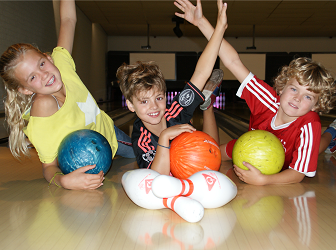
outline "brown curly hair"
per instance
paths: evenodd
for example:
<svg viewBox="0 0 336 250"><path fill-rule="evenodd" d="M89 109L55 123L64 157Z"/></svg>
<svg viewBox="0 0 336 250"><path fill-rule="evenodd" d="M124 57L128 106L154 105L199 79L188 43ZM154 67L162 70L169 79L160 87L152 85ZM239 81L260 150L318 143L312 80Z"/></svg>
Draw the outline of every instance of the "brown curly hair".
<svg viewBox="0 0 336 250"><path fill-rule="evenodd" d="M283 90L287 83L290 79L294 79L302 86L307 86L309 91L319 94L318 100L315 106L315 111L320 114L324 113L328 113L332 109L333 109L336 98L335 95L336 87L335 80L330 71L328 70L318 62L314 61L309 58L301 57L291 61L289 65L282 67L281 71L278 76L274 80L274 88L278 94Z"/></svg>
<svg viewBox="0 0 336 250"><path fill-rule="evenodd" d="M128 99L131 103L133 97L139 95L139 93L144 91L148 91L155 87L160 92L166 93L166 85L164 77L161 71L156 63L152 61L146 62L137 61L135 64L129 65L125 63L120 66L117 71L117 77L119 81L119 85L121 90L127 101Z"/></svg>

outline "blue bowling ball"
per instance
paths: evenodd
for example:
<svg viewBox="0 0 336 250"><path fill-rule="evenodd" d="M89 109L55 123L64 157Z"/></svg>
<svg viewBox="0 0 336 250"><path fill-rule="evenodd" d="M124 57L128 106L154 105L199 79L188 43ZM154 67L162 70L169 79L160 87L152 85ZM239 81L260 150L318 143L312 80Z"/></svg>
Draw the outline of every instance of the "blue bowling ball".
<svg viewBox="0 0 336 250"><path fill-rule="evenodd" d="M105 175L110 168L112 161L112 151L110 146L108 142L104 136L97 132L92 130L82 129L71 133L64 138L61 143L58 150L58 163L61 170L65 175L83 166L92 165L96 164L96 167L85 172L87 173L92 174L97 174L102 170Z"/></svg>

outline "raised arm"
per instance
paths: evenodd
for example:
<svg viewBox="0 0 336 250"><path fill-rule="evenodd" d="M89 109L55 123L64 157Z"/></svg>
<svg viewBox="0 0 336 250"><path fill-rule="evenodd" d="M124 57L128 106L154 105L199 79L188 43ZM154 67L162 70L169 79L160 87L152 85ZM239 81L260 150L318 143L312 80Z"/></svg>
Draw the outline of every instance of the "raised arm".
<svg viewBox="0 0 336 250"><path fill-rule="evenodd" d="M205 37L209 40L214 32L214 28L212 26L202 13L201 1L197 0L197 5L195 6L188 0L177 0L173 3L183 12L183 14L176 12L175 15L179 17L183 18L197 27L198 27ZM231 71L234 76L236 77L239 82L243 81L249 73L249 71L244 65L241 61L237 52L225 39L222 39L219 51L219 56L223 63L226 68Z"/></svg>
<svg viewBox="0 0 336 250"><path fill-rule="evenodd" d="M227 3L223 4L222 0L217 0L218 11L217 24L212 36L209 41L197 63L194 73L191 78L191 82L199 89L202 90L213 69L219 50L221 43L222 38L227 27L227 20L226 15Z"/></svg>
<svg viewBox="0 0 336 250"><path fill-rule="evenodd" d="M57 45L63 47L68 50L70 54L72 53L74 37L75 32L75 28L77 20L76 15L76 11L75 0L61 0L60 3L60 30Z"/></svg>

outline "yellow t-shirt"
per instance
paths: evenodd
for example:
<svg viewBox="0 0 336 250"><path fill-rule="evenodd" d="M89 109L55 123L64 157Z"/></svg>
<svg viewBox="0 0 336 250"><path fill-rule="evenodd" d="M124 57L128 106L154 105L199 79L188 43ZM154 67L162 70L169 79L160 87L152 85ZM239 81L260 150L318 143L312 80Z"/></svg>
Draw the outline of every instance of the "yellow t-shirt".
<svg viewBox="0 0 336 250"><path fill-rule="evenodd" d="M59 70L66 89L66 98L62 107L54 114L48 117L38 117L30 116L30 110L27 110L23 116L23 118L29 121L27 127L24 128L24 132L36 149L42 163L50 163L55 160L58 154L58 148L63 138L71 132L82 129L88 129L96 131L102 134L109 142L112 149L113 157L117 151L118 145L114 129L114 125L113 121L104 111L100 110L90 93L79 77L76 73L75 64L69 52L65 49L61 47L57 47L53 50L52 57L55 65Z"/></svg>

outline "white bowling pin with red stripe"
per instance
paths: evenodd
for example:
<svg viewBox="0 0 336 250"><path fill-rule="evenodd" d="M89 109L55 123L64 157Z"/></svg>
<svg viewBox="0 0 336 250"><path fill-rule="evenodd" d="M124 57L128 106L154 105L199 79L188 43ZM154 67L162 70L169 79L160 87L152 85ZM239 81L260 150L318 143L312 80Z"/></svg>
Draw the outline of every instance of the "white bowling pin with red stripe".
<svg viewBox="0 0 336 250"><path fill-rule="evenodd" d="M236 196L237 192L237 188L235 184L224 174L217 171L209 170L205 170L196 173L191 176L187 179L183 180L171 176L163 175L158 176L153 180L152 185L152 190L155 196L162 198L177 196L181 195L189 197L198 201L202 204L204 208L215 208L220 207L226 204L230 201Z"/></svg>
<svg viewBox="0 0 336 250"><path fill-rule="evenodd" d="M148 209L157 209L168 208L174 211L185 220L189 222L196 222L200 221L203 217L204 213L204 208L199 202L188 197L177 196L173 197L165 198L159 198L154 195L152 191L151 185L154 178L160 175L159 173L153 170L149 169L137 169L135 170L127 171L122 177L122 185L126 193L131 200L136 204L141 207Z"/></svg>

